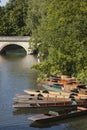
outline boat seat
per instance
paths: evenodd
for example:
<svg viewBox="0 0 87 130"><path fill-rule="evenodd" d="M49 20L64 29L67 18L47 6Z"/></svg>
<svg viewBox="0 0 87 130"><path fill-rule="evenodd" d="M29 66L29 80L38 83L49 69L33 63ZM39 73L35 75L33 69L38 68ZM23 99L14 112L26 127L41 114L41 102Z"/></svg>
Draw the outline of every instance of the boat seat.
<svg viewBox="0 0 87 130"><path fill-rule="evenodd" d="M58 116L60 114L57 112L53 111L49 111L48 115L49 113L49 115Z"/></svg>

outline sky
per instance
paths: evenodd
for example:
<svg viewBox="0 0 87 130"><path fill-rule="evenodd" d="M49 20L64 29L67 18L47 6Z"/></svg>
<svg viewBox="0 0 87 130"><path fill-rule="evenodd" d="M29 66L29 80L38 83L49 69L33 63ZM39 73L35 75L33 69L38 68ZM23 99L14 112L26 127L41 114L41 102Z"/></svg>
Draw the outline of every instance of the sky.
<svg viewBox="0 0 87 130"><path fill-rule="evenodd" d="M5 4L10 0L1 0L0 5L1 6L5 6Z"/></svg>

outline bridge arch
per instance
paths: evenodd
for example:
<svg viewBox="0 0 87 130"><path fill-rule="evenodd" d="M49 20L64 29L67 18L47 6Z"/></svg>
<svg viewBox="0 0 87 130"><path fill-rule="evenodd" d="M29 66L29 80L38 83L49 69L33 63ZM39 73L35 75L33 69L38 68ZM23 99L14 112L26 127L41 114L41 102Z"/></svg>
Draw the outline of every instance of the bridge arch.
<svg viewBox="0 0 87 130"><path fill-rule="evenodd" d="M0 53L4 51L2 50L6 50L4 49L9 48L7 47L12 45L21 47L25 50L26 54L29 54L30 49L29 51L30 45L30 41L29 43L30 37L28 36L0 36Z"/></svg>
<svg viewBox="0 0 87 130"><path fill-rule="evenodd" d="M12 43L7 44L3 45L0 49L0 53L2 54L6 54L8 52L12 50L15 52L19 49L19 53L22 53L27 54L27 51L25 47L21 45L19 45L15 43L16 44Z"/></svg>

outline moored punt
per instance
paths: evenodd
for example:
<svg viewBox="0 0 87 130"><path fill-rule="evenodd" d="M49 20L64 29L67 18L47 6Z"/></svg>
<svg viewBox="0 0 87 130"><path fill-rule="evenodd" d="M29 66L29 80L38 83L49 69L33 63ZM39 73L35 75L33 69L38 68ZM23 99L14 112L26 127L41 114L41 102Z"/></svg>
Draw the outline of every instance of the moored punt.
<svg viewBox="0 0 87 130"><path fill-rule="evenodd" d="M57 102L61 101L62 102L67 101L71 101L71 99L70 98L66 98L61 96L49 97L50 96L44 97L35 96L31 96L28 98L19 98L17 97L13 98L14 102L20 102L24 103L22 102L26 103L27 102L28 103L32 101L34 101L39 102L37 101L45 102L43 101L48 102Z"/></svg>
<svg viewBox="0 0 87 130"><path fill-rule="evenodd" d="M37 121L35 122L45 123L43 122L47 123L51 121L56 121L65 119L75 117L80 116L87 113L87 108L81 107L77 107L77 109L68 111L69 112L65 111L60 111L58 112L50 111L46 114L41 114L27 118L30 120L35 121L33 122Z"/></svg>
<svg viewBox="0 0 87 130"><path fill-rule="evenodd" d="M28 89L23 91L28 94L35 94L35 95L40 93L41 94L47 94L45 95L50 94L55 95L55 94L59 95L58 94L60 95L60 92L56 91L52 91L44 90L38 90Z"/></svg>
<svg viewBox="0 0 87 130"><path fill-rule="evenodd" d="M38 103L41 104L54 103L54 104L57 103L61 103L59 102L63 103L61 102L66 103L68 102L71 103L71 99L67 98L69 99L63 100L64 99L60 100L55 99L57 100L48 100L42 99L44 100L36 99L30 99L32 100L24 99L16 99L13 101L20 103L29 104L33 103L32 104ZM61 98L60 97L60 99L61 99Z"/></svg>
<svg viewBox="0 0 87 130"><path fill-rule="evenodd" d="M24 90L24 92L33 96L40 94L44 95L42 96L45 97L49 96L50 97L63 96L69 97L70 93L70 92L63 91L59 90L58 89L54 91L50 91L49 89L49 92L46 88L46 90L36 90L26 89L28 90Z"/></svg>
<svg viewBox="0 0 87 130"><path fill-rule="evenodd" d="M60 103L30 103L32 104L26 103L28 104L24 103L26 104L22 103L17 103L13 104L13 107L16 108L33 108L31 109L36 108L51 108L49 107L58 108L56 107L62 108L63 106L63 110L65 108L76 108L77 106L78 105L73 105L69 102L64 102L66 103L62 102L58 102Z"/></svg>
<svg viewBox="0 0 87 130"><path fill-rule="evenodd" d="M64 108L69 107L70 108L71 106L71 108L76 106L80 106L87 107L87 101L82 101L78 100L75 102L77 103L72 105L72 102L68 101L64 101L54 102L44 102L46 101L42 102L44 101L39 102L41 101L37 102L33 101L29 102L25 103L27 102L21 103L23 102L18 103L14 103L13 106L15 108L40 108L45 107L43 108L48 107L64 107L62 108L66 107Z"/></svg>

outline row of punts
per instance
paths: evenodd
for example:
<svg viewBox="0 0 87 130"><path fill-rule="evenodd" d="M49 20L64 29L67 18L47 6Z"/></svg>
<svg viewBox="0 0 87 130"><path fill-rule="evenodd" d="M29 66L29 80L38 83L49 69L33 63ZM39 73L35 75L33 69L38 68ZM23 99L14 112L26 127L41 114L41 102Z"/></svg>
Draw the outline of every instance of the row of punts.
<svg viewBox="0 0 87 130"><path fill-rule="evenodd" d="M40 108L38 109L47 108L49 109L49 112L45 114L37 115L38 116L29 117L29 120L36 121L41 121L39 122L54 120L55 122L55 120L68 118L74 116L81 115L85 113L87 113L87 87L86 85L79 82L76 82L74 78L68 77L61 77L57 76L59 77L52 77L45 81L41 83L41 84L44 89L40 90L30 89L24 90L24 94L16 94L16 95L13 99L14 102L13 105L14 108L22 108L35 109ZM60 110L63 110L62 112L60 111L59 112L51 111L51 108L63 108Z"/></svg>
<svg viewBox="0 0 87 130"><path fill-rule="evenodd" d="M25 108L23 107L27 108L25 107L32 108L30 107L35 108L40 108L49 106L50 107L60 107L58 106L63 107L63 106L66 107L72 107L72 103L75 102L77 103L74 105L85 106L87 105L87 95L79 94L80 95L75 95L76 94L72 93L71 94L63 91L64 92L59 93L61 92L46 91L45 89L44 91L40 90L33 90L27 89L29 90L25 90L23 91L27 94L17 94L15 98L13 98L14 102L13 107L16 108ZM74 94L74 97L73 95L73 94Z"/></svg>

